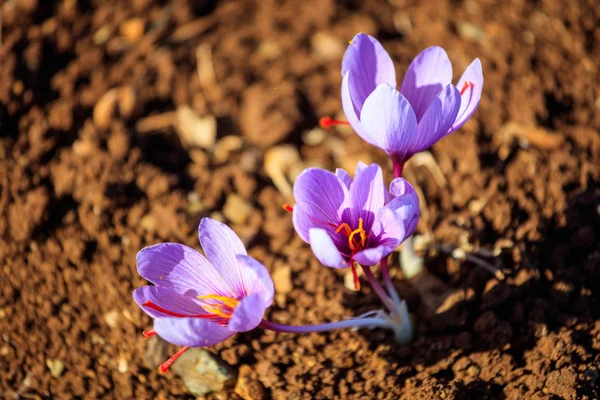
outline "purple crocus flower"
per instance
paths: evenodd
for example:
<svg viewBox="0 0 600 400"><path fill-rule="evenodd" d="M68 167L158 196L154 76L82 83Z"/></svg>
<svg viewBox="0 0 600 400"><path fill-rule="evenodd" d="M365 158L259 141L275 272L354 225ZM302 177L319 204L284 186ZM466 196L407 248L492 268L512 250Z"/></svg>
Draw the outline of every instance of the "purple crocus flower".
<svg viewBox="0 0 600 400"><path fill-rule="evenodd" d="M178 353L162 364L159 370L163 373L187 348L211 346L223 341L236 333L252 330L261 323L265 309L271 305L274 291L273 282L266 268L259 262L248 256L243 243L228 226L209 218L204 218L198 227L199 241L207 257L189 247L174 243L162 243L142 249L137 255L137 273L155 285L138 288L133 293L134 299L141 309L154 319L154 329L143 334L147 337L157 334L168 342L183 347Z"/></svg>
<svg viewBox="0 0 600 400"><path fill-rule="evenodd" d="M396 88L396 77L394 65L389 55L376 39L366 34L358 34L353 39L344 56L342 64L342 103L346 118L355 131L366 141L384 150L400 166L414 154L426 149L445 136L457 130L470 118L477 108L480 101L484 79L480 60L476 58L467 68L456 86L452 85L452 66L445 51L441 47L433 46L422 51L410 64L399 91Z"/></svg>
<svg viewBox="0 0 600 400"><path fill-rule="evenodd" d="M296 203L293 208L293 222L295 229L301 238L310 245L317 259L325 266L336 268L352 267L355 277L355 283L358 289L358 282L354 265L355 261L363 266L372 266L388 255L401 243L414 232L418 221L419 211L418 197L409 183L402 178L395 179L387 190L381 168L376 164L367 165L359 162L353 180L346 171L339 169L334 173L318 168L310 168L301 173L296 179L293 190Z"/></svg>

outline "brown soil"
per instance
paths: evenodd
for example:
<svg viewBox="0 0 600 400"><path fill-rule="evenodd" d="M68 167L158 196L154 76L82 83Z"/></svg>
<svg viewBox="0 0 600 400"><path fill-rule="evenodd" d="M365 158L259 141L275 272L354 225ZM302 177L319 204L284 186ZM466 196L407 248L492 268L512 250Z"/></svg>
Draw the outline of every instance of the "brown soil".
<svg viewBox="0 0 600 400"><path fill-rule="evenodd" d="M436 179L429 168L412 164L406 174L425 194L426 208L418 230L439 244L499 252L490 262L505 271L506 279L499 281L486 270L442 252L426 257L429 274L410 281L396 279L418 322L416 341L408 347L398 347L384 331L339 332L298 336L258 331L240 335L214 349L228 364L251 373L243 378L264 389L266 398L289 399L367 398L446 399L600 399L600 85L596 66L600 64L600 9L596 0L480 1L295 1L89 0L4 0L1 5L0 87L0 398L189 398L177 375L161 376L144 364L145 343L140 333L152 323L132 302L131 290L145 283L135 271L135 254L142 246L170 240L196 246L196 226L202 216L212 215L232 223L257 257L274 272L289 265L293 287L269 312L268 318L282 323L314 323L362 313L378 305L367 286L358 293L345 289L342 275L319 265L303 242L294 234L290 216L283 209L285 185L275 188L262 161L275 145L290 144L305 165L354 168L356 160L388 162L382 155L345 130L307 135L321 116L340 113L340 58L348 40L360 30L377 36L391 53L401 74L420 49L437 43L447 49L458 76L475 56L482 60L486 82L482 102L473 120L431 150L445 179ZM197 114L216 116L218 136L215 151L189 147L174 128L172 111L186 104ZM220 213L231 194L251 206L246 215L225 217ZM49 372L59 359L65 367L61 374Z"/></svg>

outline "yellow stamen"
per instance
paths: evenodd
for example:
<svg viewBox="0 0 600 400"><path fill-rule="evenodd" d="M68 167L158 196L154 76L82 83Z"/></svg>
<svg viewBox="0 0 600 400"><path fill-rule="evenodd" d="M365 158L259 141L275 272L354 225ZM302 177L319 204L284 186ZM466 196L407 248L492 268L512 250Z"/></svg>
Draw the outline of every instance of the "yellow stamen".
<svg viewBox="0 0 600 400"><path fill-rule="evenodd" d="M196 296L200 300L213 300L220 303L216 303L202 306L208 313L217 315L223 318L230 318L234 310L239 304L238 300L230 297L213 294L208 294L210 295Z"/></svg>

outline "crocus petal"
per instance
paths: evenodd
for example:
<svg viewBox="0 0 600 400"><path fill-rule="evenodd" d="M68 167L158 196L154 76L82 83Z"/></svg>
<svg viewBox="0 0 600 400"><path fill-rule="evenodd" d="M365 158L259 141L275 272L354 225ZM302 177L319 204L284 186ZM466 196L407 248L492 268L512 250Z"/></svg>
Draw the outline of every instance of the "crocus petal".
<svg viewBox="0 0 600 400"><path fill-rule="evenodd" d="M237 255L247 255L246 249L241 241L234 231L226 225L220 222L210 218L203 218L199 224L198 232L200 243L208 258L214 267L219 273L218 279L215 283L216 285L228 287L231 293L230 297L237 297L244 291L241 275L240 266L237 261ZM214 292L209 292L206 294L211 294Z"/></svg>
<svg viewBox="0 0 600 400"><path fill-rule="evenodd" d="M142 310L153 318L170 317L171 315L162 312L149 307L143 304L149 301L171 312L183 315L202 315L207 313L201 305L197 303L194 297L182 295L172 290L155 286L144 286L134 290L133 295L134 300Z"/></svg>
<svg viewBox="0 0 600 400"><path fill-rule="evenodd" d="M309 168L304 171L297 177L293 187L294 197L296 201L293 213L293 224L295 229L298 234L304 241L309 242L309 229L315 227L326 229L331 228L330 224L335 226L339 225L339 217L340 211L344 206L347 193L347 189L332 172L317 168Z"/></svg>
<svg viewBox="0 0 600 400"><path fill-rule="evenodd" d="M360 111L355 108L350 92L349 79L350 81L350 71L348 71L343 77L341 88L341 97L343 110L346 117L351 127L355 130L358 135L362 137L362 129L360 121Z"/></svg>
<svg viewBox="0 0 600 400"><path fill-rule="evenodd" d="M251 330L257 327L261 321L266 307L262 298L259 294L253 294L242 299L234 311L231 318L228 323L228 328L233 331L238 332L243 332Z"/></svg>
<svg viewBox="0 0 600 400"><path fill-rule="evenodd" d="M417 128L417 132L409 147L411 155L424 150L428 148L446 135L454 122L457 114L461 105L461 97L459 92L454 85L450 84L445 87L434 99L429 107L419 122Z"/></svg>
<svg viewBox="0 0 600 400"><path fill-rule="evenodd" d="M360 170L357 168L354 181L349 193L349 197L351 206L354 211L370 211L370 216L385 204L387 189L384 182L381 167L374 163L369 166ZM357 217L366 214L361 212ZM371 225L373 221L369 221L367 225Z"/></svg>
<svg viewBox="0 0 600 400"><path fill-rule="evenodd" d="M376 239L376 244L379 246L385 246L389 248L394 249L404 240L406 231L403 221L397 217L393 210L386 206L378 210L371 232L371 236Z"/></svg>
<svg viewBox="0 0 600 400"><path fill-rule="evenodd" d="M401 242L413 234L418 223L419 213L419 206L418 197L416 195L408 195L408 194L394 199L385 207L393 212L397 219L404 227L404 232L402 237L397 237Z"/></svg>
<svg viewBox="0 0 600 400"><path fill-rule="evenodd" d="M446 86L451 83L452 77L452 65L445 51L441 47L433 46L422 51L411 63L405 75L400 91L408 100L412 106L416 115L418 122L422 117L437 94Z"/></svg>
<svg viewBox="0 0 600 400"><path fill-rule="evenodd" d="M221 270L232 266L236 264L236 256L240 254L247 255L247 252L242 242L232 229L222 223L211 218L203 218L199 224L198 233L200 243L209 260L217 268Z"/></svg>
<svg viewBox="0 0 600 400"><path fill-rule="evenodd" d="M390 185L389 192L391 197L394 198L399 197L405 194L415 195L416 197L416 192L410 183L406 179L402 178L395 178ZM417 199L418 202L418 196Z"/></svg>
<svg viewBox="0 0 600 400"><path fill-rule="evenodd" d="M238 255L236 258L241 267L241 277L243 281L242 286L245 290L245 293L238 295L246 296L252 294L257 294L263 301L265 307L271 306L274 293L274 284L269 272L265 266L251 257L243 255Z"/></svg>
<svg viewBox="0 0 600 400"><path fill-rule="evenodd" d="M235 332L226 327L214 322L208 320L192 318L157 318L154 322L154 328L158 335L166 341L178 346L203 347L208 346L212 346L224 341L235 334Z"/></svg>
<svg viewBox="0 0 600 400"><path fill-rule="evenodd" d="M327 231L316 228L309 229L309 241L312 250L315 256L323 265L334 268L344 268L348 266L345 262L343 258Z"/></svg>
<svg viewBox="0 0 600 400"><path fill-rule="evenodd" d="M389 255L394 249L386 246L377 246L379 247L369 248L355 254L353 259L361 265L366 266L372 266L377 264L383 258Z"/></svg>
<svg viewBox="0 0 600 400"><path fill-rule="evenodd" d="M484 81L480 59L476 58L467 68L461 77L457 85L458 90L461 91L466 81L467 82L474 84L466 89L461 96L461 106L455 121L448 133L454 132L467 122L476 110L479 104L481 97Z"/></svg>
<svg viewBox="0 0 600 400"><path fill-rule="evenodd" d="M147 247L138 252L136 258L138 271L140 275L158 287L170 289L180 294L195 296L201 293L212 293L222 295L230 295L231 291L229 287L219 284L220 272L201 254L197 251L184 245L175 243L162 243Z"/></svg>
<svg viewBox="0 0 600 400"><path fill-rule="evenodd" d="M335 170L335 174L339 181L343 183L346 187L349 190L353 180L350 176L344 169L338 168Z"/></svg>
<svg viewBox="0 0 600 400"><path fill-rule="evenodd" d="M395 68L392 60L381 44L374 38L366 34L359 33L353 38L344 55L342 62L342 76L346 76L347 72L351 72L349 79L349 91L355 110L356 115L360 115L363 104L366 99L375 88L380 84L385 83L393 87L396 86Z"/></svg>
<svg viewBox="0 0 600 400"><path fill-rule="evenodd" d="M372 144L382 149L393 158L402 160L406 154L407 147L412 141L417 129L417 123L415 115L408 101L394 88L385 84L378 86L375 90L366 100L361 113L361 122L364 133L363 139Z"/></svg>

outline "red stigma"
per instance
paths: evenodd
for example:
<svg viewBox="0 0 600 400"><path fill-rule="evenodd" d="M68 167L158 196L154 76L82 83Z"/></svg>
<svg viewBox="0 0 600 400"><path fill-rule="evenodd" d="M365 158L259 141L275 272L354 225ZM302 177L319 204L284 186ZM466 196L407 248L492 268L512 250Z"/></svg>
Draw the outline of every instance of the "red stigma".
<svg viewBox="0 0 600 400"><path fill-rule="evenodd" d="M354 263L351 259L351 268L354 280L355 290L358 291L360 290L360 282L356 268Z"/></svg>
<svg viewBox="0 0 600 400"><path fill-rule="evenodd" d="M349 125L349 122L347 121L335 120L329 117L323 117L319 119L319 126L325 129L329 129L334 125Z"/></svg>
<svg viewBox="0 0 600 400"><path fill-rule="evenodd" d="M461 96L465 93L467 89L475 86L476 85L472 82L464 82L463 87L461 89L460 94Z"/></svg>
<svg viewBox="0 0 600 400"><path fill-rule="evenodd" d="M189 346L184 346L186 347L183 347L167 360L161 364L160 363L159 369L159 373L164 374L171 366L185 351L189 349Z"/></svg>
<svg viewBox="0 0 600 400"><path fill-rule="evenodd" d="M284 204L283 206L282 204L282 208L287 211L289 212L293 212L293 207L288 204Z"/></svg>
<svg viewBox="0 0 600 400"><path fill-rule="evenodd" d="M185 318L212 318L219 316L215 314L210 314L190 315L182 314L170 311L150 301L146 301L143 305L144 306L155 310L174 317Z"/></svg>
<svg viewBox="0 0 600 400"><path fill-rule="evenodd" d="M146 340L153 336L157 334L157 332L153 329L142 332L145 340L146 338Z"/></svg>

